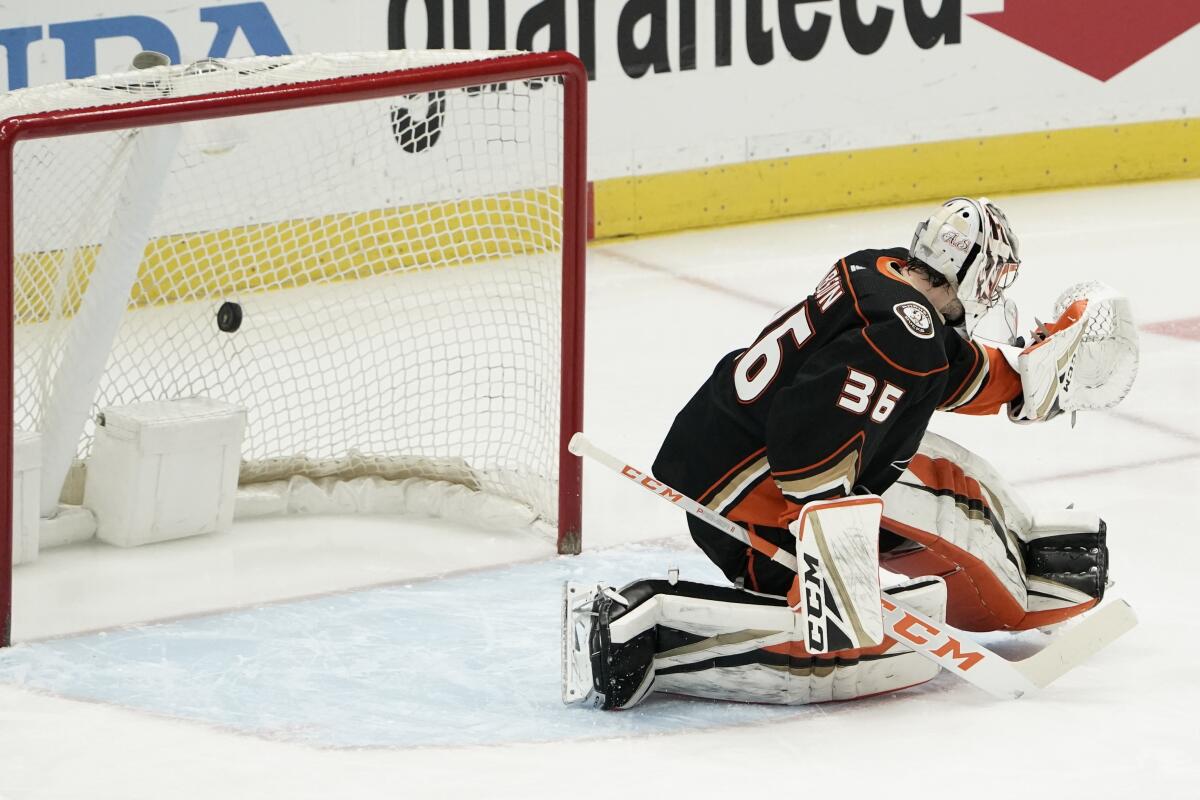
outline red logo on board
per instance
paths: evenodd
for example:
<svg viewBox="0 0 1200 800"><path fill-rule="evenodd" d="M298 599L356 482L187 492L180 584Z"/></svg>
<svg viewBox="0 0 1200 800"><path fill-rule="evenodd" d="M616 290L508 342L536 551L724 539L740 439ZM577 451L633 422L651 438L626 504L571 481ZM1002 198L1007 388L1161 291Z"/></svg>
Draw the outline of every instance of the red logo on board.
<svg viewBox="0 0 1200 800"><path fill-rule="evenodd" d="M1102 81L1106 81L1133 65L1200 23L1200 0L1041 0L1005 0L1004 11L969 15L974 19L1055 59Z"/></svg>

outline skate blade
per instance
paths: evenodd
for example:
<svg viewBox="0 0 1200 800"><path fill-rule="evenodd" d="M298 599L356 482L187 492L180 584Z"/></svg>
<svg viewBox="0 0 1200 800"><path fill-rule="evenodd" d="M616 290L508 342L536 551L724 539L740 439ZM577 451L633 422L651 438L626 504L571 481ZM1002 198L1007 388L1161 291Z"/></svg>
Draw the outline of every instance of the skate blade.
<svg viewBox="0 0 1200 800"><path fill-rule="evenodd" d="M596 586L566 582L563 586L561 609L561 694L564 705L584 705L597 707L603 703L603 696L595 691L589 649L589 641L592 622L591 607L600 589Z"/></svg>

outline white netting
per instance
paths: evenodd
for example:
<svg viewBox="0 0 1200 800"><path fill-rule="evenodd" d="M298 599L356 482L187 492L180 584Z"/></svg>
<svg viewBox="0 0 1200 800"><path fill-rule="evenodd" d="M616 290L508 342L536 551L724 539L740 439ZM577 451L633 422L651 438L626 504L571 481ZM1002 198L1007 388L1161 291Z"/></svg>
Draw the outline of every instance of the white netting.
<svg viewBox="0 0 1200 800"><path fill-rule="evenodd" d="M15 149L15 426L42 430L58 396L87 386L73 349L105 336L79 330L97 302L124 309L88 412L142 400L205 396L245 406L249 416L243 455L242 483L287 479L292 476L445 480L516 499L550 522L556 518L560 387L563 89L559 79L549 78L183 124L176 138L155 138L151 128L23 141ZM0 116L302 82L498 56L494 53L394 51L389 53L244 59L155 69L14 92L0 99ZM136 275L102 275L103 254L131 229L144 229ZM153 148L168 148L166 174L144 167ZM86 461L94 424L89 420L72 454ZM225 332L217 324L223 306L227 323L241 313L240 327Z"/></svg>

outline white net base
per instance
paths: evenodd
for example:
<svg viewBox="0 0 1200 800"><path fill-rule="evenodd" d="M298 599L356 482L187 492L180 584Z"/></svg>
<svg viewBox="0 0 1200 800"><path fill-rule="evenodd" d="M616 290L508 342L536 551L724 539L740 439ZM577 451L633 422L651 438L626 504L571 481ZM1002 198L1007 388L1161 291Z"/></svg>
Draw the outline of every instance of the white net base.
<svg viewBox="0 0 1200 800"><path fill-rule="evenodd" d="M346 480L331 478L317 479L296 476L284 481L271 481L241 487L238 492L234 519L243 520L269 516L297 514L328 514L332 515L389 514L440 518L455 523L487 530L530 530L552 541L556 536L555 528L539 518L529 506L499 495L484 493L461 484L417 478L390 480L378 477L364 477Z"/></svg>

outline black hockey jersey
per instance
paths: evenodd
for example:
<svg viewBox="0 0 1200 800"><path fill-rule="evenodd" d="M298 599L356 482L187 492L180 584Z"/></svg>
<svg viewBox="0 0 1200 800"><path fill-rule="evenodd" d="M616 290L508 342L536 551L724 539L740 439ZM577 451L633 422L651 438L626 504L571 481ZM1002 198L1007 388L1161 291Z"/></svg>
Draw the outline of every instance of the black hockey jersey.
<svg viewBox="0 0 1200 800"><path fill-rule="evenodd" d="M802 503L859 492L882 493L899 477L914 454L935 408L968 413L993 413L1020 392L1019 378L998 351L969 341L945 325L923 295L900 276L908 251L902 248L858 251L836 263L810 296L772 320L750 347L727 354L676 418L653 465L654 476L727 517L747 524L783 528L798 516Z"/></svg>

